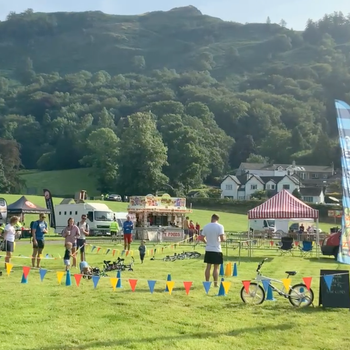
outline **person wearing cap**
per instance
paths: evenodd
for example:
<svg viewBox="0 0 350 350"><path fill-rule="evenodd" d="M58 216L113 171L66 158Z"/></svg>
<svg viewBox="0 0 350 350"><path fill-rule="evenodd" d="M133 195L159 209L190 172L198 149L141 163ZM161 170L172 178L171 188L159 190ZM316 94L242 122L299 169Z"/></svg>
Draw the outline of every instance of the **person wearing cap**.
<svg viewBox="0 0 350 350"><path fill-rule="evenodd" d="M32 267L35 267L35 260L37 257L37 268L40 268L41 256L42 252L44 248L44 236L48 231L48 226L46 222L45 223L46 215L44 214L40 214L39 219L33 223L32 228L33 249L32 260Z"/></svg>

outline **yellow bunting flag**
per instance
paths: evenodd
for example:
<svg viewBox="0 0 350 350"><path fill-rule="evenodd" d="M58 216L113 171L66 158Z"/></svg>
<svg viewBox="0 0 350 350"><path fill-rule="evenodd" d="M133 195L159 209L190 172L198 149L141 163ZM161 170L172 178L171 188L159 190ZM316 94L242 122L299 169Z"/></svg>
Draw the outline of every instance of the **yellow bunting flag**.
<svg viewBox="0 0 350 350"><path fill-rule="evenodd" d="M57 275L58 284L61 284L62 279L64 275L64 272L60 271L59 272L58 270Z"/></svg>
<svg viewBox="0 0 350 350"><path fill-rule="evenodd" d="M134 255L134 251L132 249L130 252L130 256L133 256Z"/></svg>
<svg viewBox="0 0 350 350"><path fill-rule="evenodd" d="M6 263L6 267L7 275L9 276L13 267L13 264L9 263Z"/></svg>
<svg viewBox="0 0 350 350"><path fill-rule="evenodd" d="M288 292L291 284L291 279L289 278L286 278L282 279L282 281L286 291Z"/></svg>
<svg viewBox="0 0 350 350"><path fill-rule="evenodd" d="M110 282L112 287L114 291L116 290L116 286L118 282L118 278L110 278Z"/></svg>
<svg viewBox="0 0 350 350"><path fill-rule="evenodd" d="M173 281L167 281L166 284L168 288L168 289L170 296L174 287L175 282Z"/></svg>
<svg viewBox="0 0 350 350"><path fill-rule="evenodd" d="M227 294L230 288L231 284L232 283L228 281L224 281L222 282L221 282L225 292L225 294Z"/></svg>

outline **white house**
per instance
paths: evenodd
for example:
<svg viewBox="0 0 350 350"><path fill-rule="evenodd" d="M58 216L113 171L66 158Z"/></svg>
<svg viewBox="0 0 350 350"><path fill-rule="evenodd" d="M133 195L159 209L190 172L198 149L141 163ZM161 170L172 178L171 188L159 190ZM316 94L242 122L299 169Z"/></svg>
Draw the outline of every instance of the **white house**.
<svg viewBox="0 0 350 350"><path fill-rule="evenodd" d="M237 177L232 175L227 175L222 182L220 187L222 192L221 198L227 198L237 200L238 198L238 188L239 188L241 184Z"/></svg>
<svg viewBox="0 0 350 350"><path fill-rule="evenodd" d="M307 188L301 188L300 191L301 199L305 202L317 204L321 204L325 203L325 197L323 191L323 189L315 187L313 188L309 187L311 188L305 187Z"/></svg>
<svg viewBox="0 0 350 350"><path fill-rule="evenodd" d="M269 191L273 194L279 192L284 189L288 190L291 193L296 189L300 188L299 180L294 177L289 175L281 176L261 176L253 175L248 173L241 176L237 176L229 175L225 177L221 184L221 197L226 198L238 200L249 200L254 193L258 191Z"/></svg>

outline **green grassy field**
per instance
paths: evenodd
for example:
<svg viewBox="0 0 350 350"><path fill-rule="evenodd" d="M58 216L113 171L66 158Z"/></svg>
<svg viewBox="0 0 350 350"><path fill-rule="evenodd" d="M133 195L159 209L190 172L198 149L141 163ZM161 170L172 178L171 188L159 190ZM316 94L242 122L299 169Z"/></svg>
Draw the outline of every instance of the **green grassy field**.
<svg viewBox="0 0 350 350"><path fill-rule="evenodd" d="M101 278L95 290L91 280L82 280L80 286L76 286L74 278L70 287L65 286L65 278L58 285L56 272L65 270L61 259L52 260L44 259L41 266L49 271L41 283L38 270L30 270L27 284L21 284L22 266L28 266L29 258L13 258L14 269L8 278L5 273L0 279L0 292L4 297L2 305L3 324L0 349L23 350L72 350L133 349L148 350L177 349L195 350L199 349L214 350L219 348L253 350L261 349L265 350L276 349L290 350L301 349L310 350L333 349L349 341L348 321L349 311L338 309L323 309L318 306L319 270L323 268L335 269L344 268L331 259L305 259L298 257L279 257L272 251L256 251L250 261L243 261L238 267L238 276L225 279L232 283L227 297L216 297L218 290L211 288L207 296L202 285L204 266L203 259L163 262L161 257L174 252L168 248L153 261L148 257L142 266L136 258L133 272L122 272L122 288L113 292L109 277L115 277L115 272L111 272L108 277ZM246 306L240 299L241 281L254 277L257 262L267 255L271 258L263 267L264 275L280 279L285 277L284 271L290 269L297 270L299 275L292 277L292 284L301 282L303 277L313 276L312 287L316 297L314 308L294 309L287 300L277 297L275 302L266 301L262 306ZM87 261L93 266L101 266L106 256L101 253L92 253L87 249ZM45 252L57 257L64 252L63 244L46 243ZM14 255L30 256L31 248L27 241L18 243ZM164 293L168 273L175 283L172 294ZM193 282L190 294L186 295L183 285L184 280ZM129 277L138 280L135 293L131 291L128 281ZM146 283L149 279L156 280L155 291L151 294ZM234 255L238 250L232 250L226 261L238 261ZM102 244L103 248L111 247L122 248L111 244ZM203 253L203 248L197 246L196 250ZM130 262L131 258L127 256L126 261Z"/></svg>
<svg viewBox="0 0 350 350"><path fill-rule="evenodd" d="M246 231L248 222L246 215L229 213L225 212L216 212L220 217L220 221L224 226L226 231L234 231L232 232ZM194 222L198 222L202 227L209 222L210 218L213 213L213 211L197 209L193 209L193 213L189 214L190 217ZM89 201L92 202L103 203L107 204L109 208L115 212L127 212L127 203L112 202L106 201ZM37 205L45 207L45 202L43 196L26 196L27 199ZM14 202L20 198L20 195L0 195L7 200L8 204L10 204ZM330 227L334 227L334 224L324 223L320 223L320 228L325 232L329 232ZM30 215L26 215L25 219L25 223L28 225L32 220L36 220L37 216ZM62 200L58 198L54 198L54 204L59 204Z"/></svg>
<svg viewBox="0 0 350 350"><path fill-rule="evenodd" d="M80 189L85 189L90 196L95 196L100 194L96 189L96 185L94 179L90 174L90 169L86 168L84 169L77 169L53 171L25 171L21 173L20 178L25 180L26 188L31 190L35 189L37 194L41 194L43 188L49 188L52 193L58 195L65 195L72 194L72 195Z"/></svg>

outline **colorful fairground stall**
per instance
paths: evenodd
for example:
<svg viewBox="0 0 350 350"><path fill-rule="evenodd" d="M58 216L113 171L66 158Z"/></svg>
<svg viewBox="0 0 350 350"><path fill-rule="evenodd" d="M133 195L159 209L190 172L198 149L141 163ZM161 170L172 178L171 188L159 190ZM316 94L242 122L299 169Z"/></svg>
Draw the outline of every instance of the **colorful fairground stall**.
<svg viewBox="0 0 350 350"><path fill-rule="evenodd" d="M145 239L151 241L180 241L184 239L183 221L188 213L192 212L192 210L186 207L186 198L174 198L167 194L163 194L161 197L152 195L142 196L134 196L130 198L128 209L128 213L136 216L135 229L135 235L136 239Z"/></svg>

